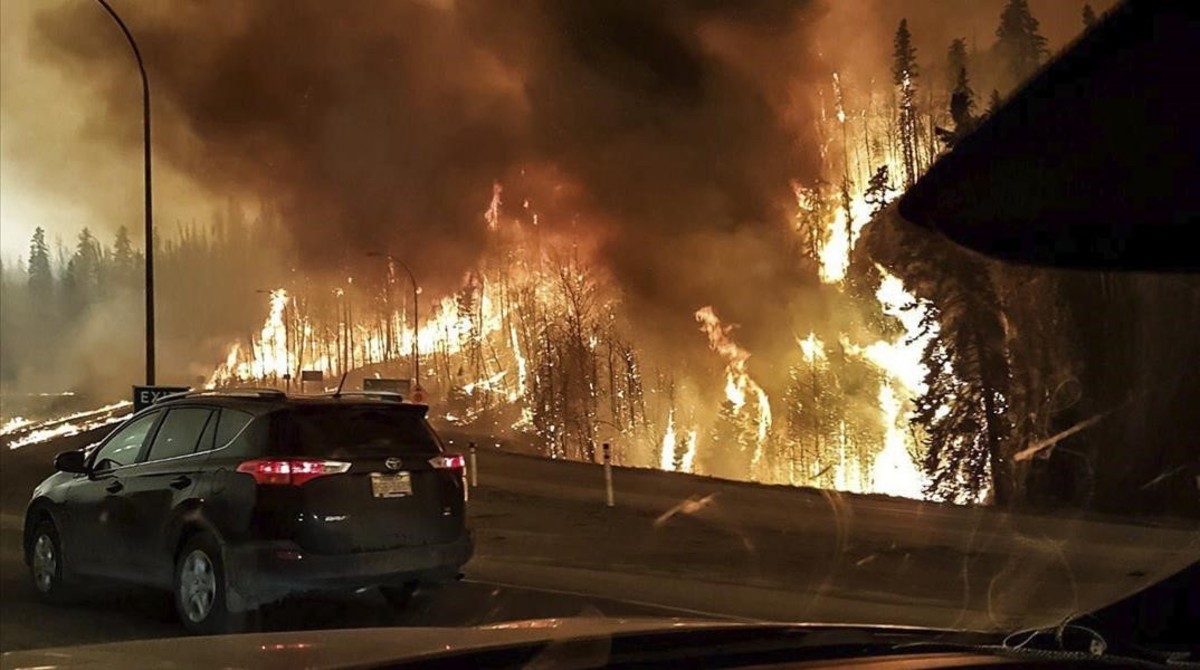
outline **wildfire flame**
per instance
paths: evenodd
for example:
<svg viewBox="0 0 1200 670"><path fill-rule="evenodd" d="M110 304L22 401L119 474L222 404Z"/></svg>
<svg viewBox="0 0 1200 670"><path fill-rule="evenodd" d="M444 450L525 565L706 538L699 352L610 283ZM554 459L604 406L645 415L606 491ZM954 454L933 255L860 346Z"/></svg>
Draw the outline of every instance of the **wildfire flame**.
<svg viewBox="0 0 1200 670"><path fill-rule="evenodd" d="M681 431L677 428L675 418L676 412L673 407L668 410L667 427L660 446L659 468L668 471L677 471L691 473L695 471L695 460L698 443L698 431L694 429ZM681 446L683 453L679 454Z"/></svg>
<svg viewBox="0 0 1200 670"><path fill-rule="evenodd" d="M870 490L893 495L922 498L925 479L917 467L908 449L911 439L905 429L905 407L911 407L912 401L926 390L924 379L927 371L921 360L922 352L927 342L938 333L935 326L924 330L921 324L928 307L905 289L902 281L878 265L882 280L875 294L884 314L896 318L905 330L892 341L881 340L862 346L856 345L843 334L841 341L843 349L849 354L869 361L886 376L886 382L881 385L878 396L881 424L884 430L883 448L876 456L871 467Z"/></svg>
<svg viewBox="0 0 1200 670"><path fill-rule="evenodd" d="M499 182L494 182L492 198L490 202L489 206L484 215L485 220L490 231L496 231L498 227L500 218L500 210L502 203L501 196L503 188Z"/></svg>
<svg viewBox="0 0 1200 670"><path fill-rule="evenodd" d="M849 206L849 219L846 209L841 207L837 208L826 234L819 247L819 274L822 281L828 284L835 284L844 281L850 262L850 256L865 226L870 223L874 212L871 204L866 201L864 192L852 195ZM900 193L889 189L888 198L894 197ZM798 202L802 208L806 205L802 202Z"/></svg>
<svg viewBox="0 0 1200 670"><path fill-rule="evenodd" d="M83 411L60 417L39 421L30 421L22 419L15 419L6 423L2 435L9 438L7 447L12 450L62 437L74 435L99 428L122 421L128 417L128 410L133 404L128 401L120 401L97 409Z"/></svg>
<svg viewBox="0 0 1200 670"><path fill-rule="evenodd" d="M934 323L927 331L922 329L921 323L928 306L919 301L905 289L902 281L881 267L877 266L883 278L875 294L884 314L897 318L904 328L904 332L893 341L877 341L862 347L855 345L847 340L842 343L848 353L861 356L870 361L887 374L889 379L899 384L906 393L914 397L927 391L924 380L927 370L921 361L922 352L929 340L937 335L938 329Z"/></svg>
<svg viewBox="0 0 1200 670"><path fill-rule="evenodd" d="M498 388L500 382L507 374L507 370L502 370L486 379L469 383L463 386L463 390L468 394L473 393L478 389L487 390L494 390Z"/></svg>
<svg viewBox="0 0 1200 670"><path fill-rule="evenodd" d="M23 417L18 416L10 419L0 426L0 437L17 431L30 425L35 422Z"/></svg>
<svg viewBox="0 0 1200 670"><path fill-rule="evenodd" d="M459 420L474 421L487 409L512 410L504 422L559 445L564 434L601 417L592 403L577 416L547 422L543 414L558 403L559 384L584 377L583 393L595 404L599 376L615 377L614 365L622 359L598 330L580 331L569 356L588 356L593 361L608 360L602 375L597 366L569 368L574 363L555 353L546 340L556 329L569 330L569 306L559 292L579 289L578 276L548 271L542 236L548 234L530 200L522 200L519 215L503 212L503 186L497 181L482 219L500 246L473 271L459 293L421 307L423 323L412 324L410 304L397 309L388 302L382 316L372 315L359 286L332 289L340 310L333 321L305 312L283 288L272 292L269 312L259 332L246 343L232 343L225 361L213 373L209 385L276 378L308 368L335 374L366 365L403 359L419 348L424 383L439 379L441 398L458 389L474 405L452 411ZM921 352L937 331L922 324L929 306L914 298L901 279L878 267L881 280L875 294L879 311L901 324L898 336L865 342L861 331L834 334L843 354L873 366L884 380L866 402L877 405L879 433L870 414L871 431L863 431L862 413L831 412L823 427L793 429L794 435L773 435L771 398L747 370L750 353L732 339L735 326L723 324L711 305L693 313L711 348L725 362L722 411L741 418L738 441L748 455L750 478L761 481L829 484L839 489L921 497L925 480L914 460L921 452L905 425L915 399L925 391ZM798 229L805 230L805 251L815 257L818 277L834 296L842 293L858 239L882 206L899 194L882 179L868 179L868 166L887 165L887 174L900 175L901 158L895 146L876 149L865 139L871 122L883 116L870 110L856 110L850 124L843 80L834 73L832 114L821 108L827 139L840 136L842 151L826 151L832 140L819 147L830 174L840 174L840 194L824 186L795 186ZM677 408L674 394L648 411L637 462L665 470L695 472L698 450L709 445L700 430L715 408ZM839 395L817 391L817 381L836 372L844 359L833 355L815 332L807 333L790 356L812 368L812 406ZM779 454L788 439L815 442L808 460L798 465L784 463ZM530 297L539 305L534 314L518 314L521 296ZM612 404L631 401L632 386L612 392ZM640 375L637 358L624 361L631 380ZM553 448L549 455L588 458ZM851 142L863 151L851 157Z"/></svg>
<svg viewBox="0 0 1200 670"><path fill-rule="evenodd" d="M230 348L225 363L217 368L206 383L209 388L233 379L265 379L273 376L282 377L292 371L292 362L287 344L287 328L283 318L289 299L287 290L277 289L270 292L270 306L268 315L256 338L250 344L251 350L248 360L243 355L241 343L235 342Z"/></svg>
<svg viewBox="0 0 1200 670"><path fill-rule="evenodd" d="M815 333L810 332L806 338L802 339L797 339L805 360L811 364L818 360L826 358L823 342L816 337Z"/></svg>
<svg viewBox="0 0 1200 670"><path fill-rule="evenodd" d="M687 434L685 451L680 464L680 471L690 473L695 472L695 462L698 440L698 432L695 430L690 430Z"/></svg>
<svg viewBox="0 0 1200 670"><path fill-rule="evenodd" d="M517 388L510 396L510 402L516 402L519 398L524 397L527 391L527 362L520 349L520 344L515 324L510 326L510 344L517 366Z"/></svg>
<svg viewBox="0 0 1200 670"><path fill-rule="evenodd" d="M667 427L661 445L660 461L659 465L660 469L667 471L675 471L676 435L674 417L674 409L669 409Z"/></svg>
<svg viewBox="0 0 1200 670"><path fill-rule="evenodd" d="M906 448L907 440L902 425L902 402L896 395L891 385L886 383L880 386L879 399L885 431L884 448L877 456L872 466L872 488L877 492L898 496L917 498L922 498L925 479L916 466Z"/></svg>
<svg viewBox="0 0 1200 670"><path fill-rule="evenodd" d="M754 449L750 464L752 474L756 474L762 462L763 449L768 437L772 423L772 415L768 397L763 388L751 378L746 369L746 362L750 355L730 338L734 325L724 326L711 306L706 306L696 312L695 317L708 337L710 348L726 360L726 397L736 414L746 409L748 397L754 400L753 407L746 411L753 411L757 432Z"/></svg>
<svg viewBox="0 0 1200 670"><path fill-rule="evenodd" d="M835 95L835 99L836 117L839 124L844 124L846 119L844 107L844 103L839 74L835 71L833 74L833 84Z"/></svg>

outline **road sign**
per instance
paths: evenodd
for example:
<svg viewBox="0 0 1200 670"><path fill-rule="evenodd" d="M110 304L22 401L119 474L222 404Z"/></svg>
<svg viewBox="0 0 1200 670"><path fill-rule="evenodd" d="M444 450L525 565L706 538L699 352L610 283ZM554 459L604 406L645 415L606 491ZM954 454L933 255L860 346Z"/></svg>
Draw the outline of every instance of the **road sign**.
<svg viewBox="0 0 1200 670"><path fill-rule="evenodd" d="M411 388L411 379L372 378L368 377L363 379L362 384L363 391L383 391L397 393L407 398L410 394Z"/></svg>
<svg viewBox="0 0 1200 670"><path fill-rule="evenodd" d="M148 407L161 398L168 395L186 392L192 389L187 387L169 386L142 386L136 385L132 387L133 389L133 397L134 413Z"/></svg>
<svg viewBox="0 0 1200 670"><path fill-rule="evenodd" d="M319 370L302 370L300 381L303 382L323 382L323 371Z"/></svg>

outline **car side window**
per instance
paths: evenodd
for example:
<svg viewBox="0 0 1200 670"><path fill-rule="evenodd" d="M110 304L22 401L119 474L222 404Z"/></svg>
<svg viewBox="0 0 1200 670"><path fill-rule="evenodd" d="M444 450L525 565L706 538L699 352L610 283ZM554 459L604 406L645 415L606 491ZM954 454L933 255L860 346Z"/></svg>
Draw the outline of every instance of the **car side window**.
<svg viewBox="0 0 1200 670"><path fill-rule="evenodd" d="M171 408L167 413L151 444L146 460L155 461L187 455L194 453L212 413L212 409L197 407Z"/></svg>
<svg viewBox="0 0 1200 670"><path fill-rule="evenodd" d="M214 449L219 449L228 445L251 421L254 417L250 414L242 411L225 408L220 411L220 417L216 432Z"/></svg>
<svg viewBox="0 0 1200 670"><path fill-rule="evenodd" d="M94 459L93 471L99 471L107 470L135 463L151 430L161 413L157 412L151 412L134 420L116 431L111 437L99 450Z"/></svg>

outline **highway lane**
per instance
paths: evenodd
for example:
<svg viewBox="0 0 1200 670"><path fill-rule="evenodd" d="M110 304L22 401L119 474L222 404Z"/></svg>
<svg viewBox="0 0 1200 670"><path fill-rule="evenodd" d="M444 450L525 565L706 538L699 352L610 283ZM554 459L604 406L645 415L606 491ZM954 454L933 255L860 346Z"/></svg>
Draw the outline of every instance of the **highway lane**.
<svg viewBox="0 0 1200 670"><path fill-rule="evenodd" d="M375 625L461 625L535 616L561 616L598 611L608 614L710 615L794 621L903 624L984 629L1007 629L1051 623L1120 598L1169 575L1200 558L1200 537L1195 522L1148 526L1072 514L1012 514L987 508L946 506L913 501L741 483L673 473L621 468L616 471L616 508L603 506L602 469L597 465L548 460L480 448L480 482L468 506L477 541L477 558L465 568L469 579L408 613L394 614L378 599L306 599L268 610L261 625L268 629ZM88 435L0 454L0 543L4 610L0 617L0 646L60 644L63 633L94 641L179 633L165 595L107 593L73 608L46 608L33 602L19 554L19 515L32 487L48 472L53 451L86 443Z"/></svg>
<svg viewBox="0 0 1200 670"><path fill-rule="evenodd" d="M619 468L614 473L616 509L604 509L603 474L600 465L542 459L480 446L480 487L475 503L475 527L484 558L503 564L505 573L520 573L541 586L571 580L553 574L565 567L594 571L573 581L585 584L604 583L607 593L640 594L654 602L756 618L855 623L881 623L1008 630L1035 625L1051 625L1125 597L1200 560L1200 525L1196 520L1115 519L1062 509L1051 513L1017 512L780 486L768 486L645 469ZM540 561L545 566L533 574L516 566ZM489 563L475 561L474 572L492 574ZM630 579L629 575L653 575L657 579Z"/></svg>
<svg viewBox="0 0 1200 670"><path fill-rule="evenodd" d="M0 651L183 635L168 595L149 589L98 585L68 605L47 605L38 600L21 557L21 527L23 510L33 487L52 471L51 462L55 453L87 444L97 438L97 434L85 434L10 451L0 444ZM264 609L255 624L257 630L272 631L383 626L464 626L530 618L575 616L579 615L695 617L695 613L643 603L632 603L605 597L499 584L469 579L448 586L436 593L424 593L404 612L395 611L376 593L298 598Z"/></svg>

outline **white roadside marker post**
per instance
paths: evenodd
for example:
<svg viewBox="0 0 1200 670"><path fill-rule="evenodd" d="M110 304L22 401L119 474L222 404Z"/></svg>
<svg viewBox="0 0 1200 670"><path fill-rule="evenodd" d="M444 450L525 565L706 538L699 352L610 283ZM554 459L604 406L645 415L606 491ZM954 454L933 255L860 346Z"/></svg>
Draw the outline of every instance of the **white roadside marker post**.
<svg viewBox="0 0 1200 670"><path fill-rule="evenodd" d="M470 481L470 487L473 488L477 487L478 483L477 448L475 442L469 442L469 449Z"/></svg>

